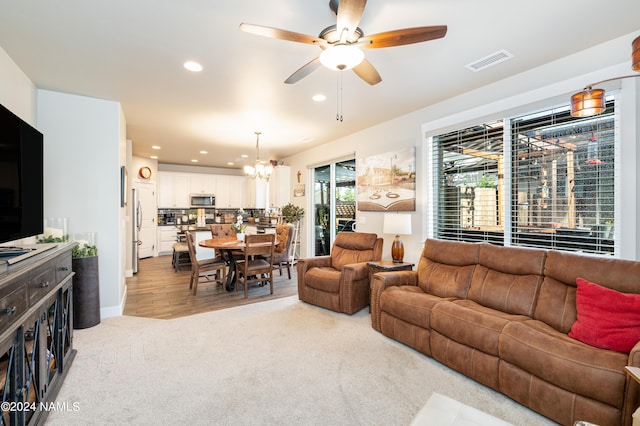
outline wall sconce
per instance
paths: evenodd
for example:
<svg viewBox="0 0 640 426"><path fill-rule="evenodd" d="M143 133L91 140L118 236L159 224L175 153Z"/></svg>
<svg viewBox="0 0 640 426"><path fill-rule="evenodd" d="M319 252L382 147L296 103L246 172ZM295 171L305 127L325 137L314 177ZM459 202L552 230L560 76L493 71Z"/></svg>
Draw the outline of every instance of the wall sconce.
<svg viewBox="0 0 640 426"><path fill-rule="evenodd" d="M409 235L412 233L411 228L411 214L399 214L385 213L384 218L383 233L388 234L396 234L391 249L392 259L394 263L403 263L404 247L402 242L399 237L399 235Z"/></svg>
<svg viewBox="0 0 640 426"><path fill-rule="evenodd" d="M605 99L604 101L605 91L602 89L593 89L592 86L615 80L636 77L640 77L640 74L635 74L607 79L588 85L581 91L571 96L571 117L586 117L596 115L602 113L605 109ZM632 43L632 70L636 71L640 71L640 35Z"/></svg>

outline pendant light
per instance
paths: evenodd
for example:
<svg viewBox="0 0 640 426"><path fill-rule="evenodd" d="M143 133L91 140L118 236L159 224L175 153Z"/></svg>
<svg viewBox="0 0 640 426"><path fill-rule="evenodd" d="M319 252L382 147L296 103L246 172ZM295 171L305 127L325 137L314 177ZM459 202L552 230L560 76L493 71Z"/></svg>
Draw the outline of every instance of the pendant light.
<svg viewBox="0 0 640 426"><path fill-rule="evenodd" d="M604 80L588 85L581 91L571 96L571 116L576 117L586 117L596 115L602 113L605 109L605 91L602 89L593 89L593 86L610 81L636 77L640 77L640 74L634 74ZM632 41L632 70L636 71L640 71L640 35Z"/></svg>
<svg viewBox="0 0 640 426"><path fill-rule="evenodd" d="M263 179L268 181L273 171L273 167L269 164L265 166L260 160L259 155L259 137L262 132L255 131L256 137L256 159L254 167L249 165L244 166L245 175L254 179Z"/></svg>

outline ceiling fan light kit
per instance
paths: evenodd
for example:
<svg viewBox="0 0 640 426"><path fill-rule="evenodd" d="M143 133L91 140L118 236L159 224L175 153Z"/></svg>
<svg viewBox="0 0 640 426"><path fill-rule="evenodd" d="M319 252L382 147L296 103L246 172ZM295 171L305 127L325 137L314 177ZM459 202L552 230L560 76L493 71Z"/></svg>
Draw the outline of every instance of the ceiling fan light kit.
<svg viewBox="0 0 640 426"><path fill-rule="evenodd" d="M576 93L571 96L571 116L576 117L587 117L600 114L605 110L605 89L593 89L592 86L604 83L610 81L636 77L640 77L640 74L633 74L624 76L616 77L600 81L587 86L580 92ZM640 71L640 35L632 41L632 53L631 58L632 64L631 68L635 71Z"/></svg>
<svg viewBox="0 0 640 426"><path fill-rule="evenodd" d="M358 26L364 12L367 0L331 0L328 5L336 15L336 25L328 27L321 31L318 37L311 36L285 30L244 23L240 24L240 30L257 35L319 46L323 51L319 56L301 67L284 81L288 84L293 84L315 71L321 64L330 69L340 71L352 69L356 75L369 84L374 86L382 80L375 68L364 58L365 54L361 49L383 48L418 43L445 37L447 30L447 26L428 26L388 31L366 36Z"/></svg>
<svg viewBox="0 0 640 426"><path fill-rule="evenodd" d="M359 48L353 45L343 44L337 44L325 49L320 55L320 62L326 67L333 70L341 71L348 70L360 64L364 59L364 52Z"/></svg>

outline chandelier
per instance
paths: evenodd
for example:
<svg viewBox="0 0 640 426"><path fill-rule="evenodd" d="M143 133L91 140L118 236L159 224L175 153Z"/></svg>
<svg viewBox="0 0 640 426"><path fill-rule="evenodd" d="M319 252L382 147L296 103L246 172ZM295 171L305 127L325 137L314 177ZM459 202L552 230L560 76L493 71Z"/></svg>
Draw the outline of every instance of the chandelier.
<svg viewBox="0 0 640 426"><path fill-rule="evenodd" d="M245 175L250 177L254 179L263 179L268 181L273 171L273 168L270 164L265 166L260 160L259 155L259 137L262 132L255 132L256 136L256 159L255 166L246 165L244 168Z"/></svg>

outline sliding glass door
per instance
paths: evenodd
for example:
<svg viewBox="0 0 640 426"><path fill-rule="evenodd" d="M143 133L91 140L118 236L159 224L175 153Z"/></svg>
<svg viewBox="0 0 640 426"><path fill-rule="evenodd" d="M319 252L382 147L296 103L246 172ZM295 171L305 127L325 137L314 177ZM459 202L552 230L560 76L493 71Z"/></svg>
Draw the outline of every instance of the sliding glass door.
<svg viewBox="0 0 640 426"><path fill-rule="evenodd" d="M350 232L355 231L355 182L356 178L355 159L351 158L341 161L315 167L313 171L313 218L314 230L313 235L314 239L313 252L314 256L328 255L335 236L340 231Z"/></svg>

